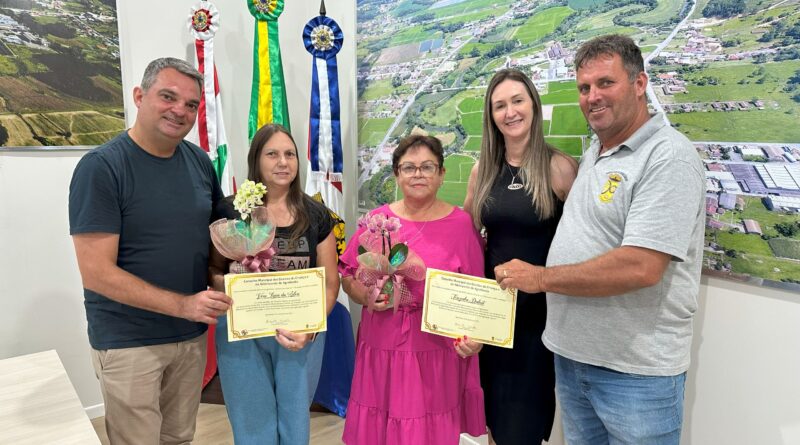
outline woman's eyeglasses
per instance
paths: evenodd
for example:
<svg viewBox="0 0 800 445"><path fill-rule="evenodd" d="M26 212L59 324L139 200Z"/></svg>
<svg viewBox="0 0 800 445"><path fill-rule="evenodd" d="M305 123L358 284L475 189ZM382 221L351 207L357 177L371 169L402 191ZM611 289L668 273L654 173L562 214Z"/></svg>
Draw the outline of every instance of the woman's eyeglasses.
<svg viewBox="0 0 800 445"><path fill-rule="evenodd" d="M426 162L419 166L417 166L411 163L404 163L399 166L398 169L401 174L407 177L414 176L418 169L422 176L429 177L434 176L437 172L439 167L437 164L430 162Z"/></svg>

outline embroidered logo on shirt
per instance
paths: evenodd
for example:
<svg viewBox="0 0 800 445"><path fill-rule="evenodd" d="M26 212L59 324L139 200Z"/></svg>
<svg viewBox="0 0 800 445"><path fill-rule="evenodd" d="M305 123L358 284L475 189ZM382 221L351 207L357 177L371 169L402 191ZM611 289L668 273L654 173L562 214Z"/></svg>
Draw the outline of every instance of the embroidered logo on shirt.
<svg viewBox="0 0 800 445"><path fill-rule="evenodd" d="M608 203L612 201L614 193L615 193L620 183L622 182L623 178L621 174L616 172L608 173L608 179L605 184L602 191L599 196L600 201L604 203Z"/></svg>

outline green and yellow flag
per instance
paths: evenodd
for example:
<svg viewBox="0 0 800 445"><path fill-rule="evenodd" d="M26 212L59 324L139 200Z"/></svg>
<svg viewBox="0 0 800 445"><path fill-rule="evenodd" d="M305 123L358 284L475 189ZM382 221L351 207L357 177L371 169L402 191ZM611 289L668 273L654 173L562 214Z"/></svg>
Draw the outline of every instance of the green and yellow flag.
<svg viewBox="0 0 800 445"><path fill-rule="evenodd" d="M279 41L278 18L284 10L284 0L246 0L250 12L255 19L254 55L253 66L253 75L250 112L248 122L248 136L250 140L260 127L268 123L278 123L290 130L288 108Z"/></svg>

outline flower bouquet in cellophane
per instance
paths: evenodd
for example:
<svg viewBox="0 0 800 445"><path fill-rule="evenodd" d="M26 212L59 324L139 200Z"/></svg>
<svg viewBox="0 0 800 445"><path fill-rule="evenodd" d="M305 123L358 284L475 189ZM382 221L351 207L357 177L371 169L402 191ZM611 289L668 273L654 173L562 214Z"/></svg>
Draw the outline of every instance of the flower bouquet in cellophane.
<svg viewBox="0 0 800 445"><path fill-rule="evenodd" d="M379 295L384 294L388 296L388 302L394 305L395 312L399 306L410 304L412 298L405 280L412 280L420 281L425 279L425 265L421 258L412 251L405 242L398 242L397 235L401 226L399 219L382 214L366 215L359 220L358 225L366 230L359 236L358 259L359 266L354 277L370 290L367 303L369 311L374 309ZM391 243L393 234L395 238L395 244Z"/></svg>
<svg viewBox="0 0 800 445"><path fill-rule="evenodd" d="M236 193L233 204L235 209L241 214L241 219L219 219L209 226L212 241L219 253L233 261L230 266L230 273L236 273L267 272L271 260L276 251L271 247L275 234L275 226L268 217L266 208L262 206L266 188L263 184L247 180Z"/></svg>

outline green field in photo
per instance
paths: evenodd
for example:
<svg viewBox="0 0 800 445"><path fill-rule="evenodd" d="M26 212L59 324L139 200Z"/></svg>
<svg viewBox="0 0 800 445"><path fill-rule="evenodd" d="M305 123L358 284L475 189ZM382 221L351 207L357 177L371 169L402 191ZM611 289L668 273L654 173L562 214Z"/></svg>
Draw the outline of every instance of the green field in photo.
<svg viewBox="0 0 800 445"><path fill-rule="evenodd" d="M563 20L575 11L567 6L560 6L547 9L532 16L523 24L519 27L513 37L520 41L523 44L528 44L536 41L553 32Z"/></svg>
<svg viewBox="0 0 800 445"><path fill-rule="evenodd" d="M468 136L468 137L464 146L464 151L480 152L481 148L482 136Z"/></svg>
<svg viewBox="0 0 800 445"><path fill-rule="evenodd" d="M446 170L444 181L447 182L467 182L469 174L469 170L475 161L471 156L454 154L446 157L444 162Z"/></svg>
<svg viewBox="0 0 800 445"><path fill-rule="evenodd" d="M787 278L796 280L800 275L800 263L776 258L771 255L766 256L751 254L740 255L735 258L725 257L724 262L731 262L733 273L742 273L757 277L776 281L780 281Z"/></svg>
<svg viewBox="0 0 800 445"><path fill-rule="evenodd" d="M458 105L464 100L468 98L483 97L483 91L465 90L457 93L446 99L438 97L430 103L426 103L421 115L423 121L435 126L449 126L457 123L458 113Z"/></svg>
<svg viewBox="0 0 800 445"><path fill-rule="evenodd" d="M58 120L52 120L42 114L23 114L22 117L28 123L35 134L40 136L49 137L56 136L56 134L65 132L65 129L59 124Z"/></svg>
<svg viewBox="0 0 800 445"><path fill-rule="evenodd" d="M462 206L466 195L467 185L470 172L475 161L472 157L463 155L449 155L445 160L446 173L444 182L438 193L439 198L454 205Z"/></svg>
<svg viewBox="0 0 800 445"><path fill-rule="evenodd" d="M512 52L507 56L514 58L519 58L535 54L542 51L544 49L544 45L539 44L531 47L525 47L522 49ZM493 61L487 64L485 68L488 71L493 71L499 69L506 61L505 57L493 59Z"/></svg>
<svg viewBox="0 0 800 445"><path fill-rule="evenodd" d="M71 136L71 140L75 141L75 145L87 145L91 146L96 145L100 145L108 141L117 135L120 132L115 130L116 131L105 132L101 132L86 134L79 134Z"/></svg>
<svg viewBox="0 0 800 445"><path fill-rule="evenodd" d="M641 5L634 4L624 6L598 14L592 15L578 22L578 23L570 35L579 40L588 40L595 36L613 33L627 35L635 34L639 32L638 28L617 26L613 22L614 18L621 14L627 13L632 10L637 10L642 9Z"/></svg>
<svg viewBox="0 0 800 445"><path fill-rule="evenodd" d="M571 91L575 91L577 95L576 84L576 80L565 80L563 81L556 81L548 82L548 92L550 93L567 90Z"/></svg>
<svg viewBox="0 0 800 445"><path fill-rule="evenodd" d="M759 197L744 197L745 206L742 211L734 211L733 213L737 218L744 219L752 219L758 221L764 233L772 235L778 235L778 232L774 230L774 226L779 223L790 223L800 221L800 215L792 215L780 212L776 212L768 210ZM719 218L724 219L724 215Z"/></svg>
<svg viewBox="0 0 800 445"><path fill-rule="evenodd" d="M790 28L800 19L800 15L796 14L797 10L797 4L784 4L768 9L764 9L753 15L730 17L721 24L711 27L705 28L704 33L711 37L717 38L723 41L736 39L740 42L736 46L736 51L744 51L767 47L772 44L768 42L758 42L758 40L767 29L764 25L779 19L786 26ZM758 30L763 32L753 32Z"/></svg>
<svg viewBox="0 0 800 445"><path fill-rule="evenodd" d="M613 9L599 14L593 15L582 21L576 26L575 31L579 33L594 30L613 29L620 29L613 22L614 17L623 13L627 13L632 10L641 9L641 5L627 5L622 7Z"/></svg>
<svg viewBox="0 0 800 445"><path fill-rule="evenodd" d="M359 122L358 141L359 145L373 147L378 145L382 140L394 120L393 118L367 119L363 118L359 118Z"/></svg>
<svg viewBox="0 0 800 445"><path fill-rule="evenodd" d="M74 134L112 132L119 132L125 128L123 119L116 117L105 115L92 111L84 112L68 112L48 113L42 117L55 124L62 129L70 132Z"/></svg>
<svg viewBox="0 0 800 445"><path fill-rule="evenodd" d="M467 134L471 136L480 136L482 133L482 126L483 112L476 112L472 113L463 114L461 117L462 126L463 126Z"/></svg>
<svg viewBox="0 0 800 445"><path fill-rule="evenodd" d="M391 96L394 89L391 84L391 79L385 79L383 80L375 80L370 82L359 98L359 100L374 100Z"/></svg>
<svg viewBox="0 0 800 445"><path fill-rule="evenodd" d="M577 105L563 105L553 107L553 112L550 135L584 135L588 134L588 126L580 109Z"/></svg>
<svg viewBox="0 0 800 445"><path fill-rule="evenodd" d="M579 97L575 81L568 81L564 82L549 82L547 94L540 95L541 100L543 105L560 104L570 103L573 104L578 103Z"/></svg>
<svg viewBox="0 0 800 445"><path fill-rule="evenodd" d="M545 137L546 142L554 146L566 154L575 157L580 157L582 154L582 139L579 137Z"/></svg>
<svg viewBox="0 0 800 445"><path fill-rule="evenodd" d="M484 102L482 97L476 97L472 98L467 98L463 100L459 103L458 108L462 113L466 113L479 112L483 110L483 102Z"/></svg>
<svg viewBox="0 0 800 445"><path fill-rule="evenodd" d="M392 35L389 41L389 47L413 43L423 42L423 41L442 37L442 33L434 30L429 30L423 25L416 25L404 29Z"/></svg>
<svg viewBox="0 0 800 445"><path fill-rule="evenodd" d="M497 17L503 15L508 11L509 7L505 5L501 6L493 7L476 12L470 12L462 14L449 16L440 22L444 25L449 25L455 23L464 23L481 20L484 20L491 17Z"/></svg>
<svg viewBox="0 0 800 445"><path fill-rule="evenodd" d="M727 249L733 249L738 252L749 253L765 256L772 256L772 252L767 241L763 240L758 234L747 234L739 232L730 233L726 231L718 231L716 235L716 242Z"/></svg>
<svg viewBox="0 0 800 445"><path fill-rule="evenodd" d="M466 195L467 187L467 183L451 183L445 182L440 188L437 194L438 198L453 205L461 207L463 206Z"/></svg>
<svg viewBox="0 0 800 445"><path fill-rule="evenodd" d="M800 125L798 125L798 114L788 114L782 111L766 110L753 110L755 111L715 112L695 112L669 115L670 122L681 132L694 141L728 141L795 142L800 141Z"/></svg>
<svg viewBox="0 0 800 445"><path fill-rule="evenodd" d="M645 56L650 53L657 48L657 45L649 45L645 46L639 47L643 55Z"/></svg>
<svg viewBox="0 0 800 445"><path fill-rule="evenodd" d="M18 68L13 58L4 55L0 55L0 76L14 76L18 75ZM4 43L0 42L0 45L4 45Z"/></svg>
<svg viewBox="0 0 800 445"><path fill-rule="evenodd" d="M605 3L605 0L568 0L568 6L574 9L584 9L595 8L601 6Z"/></svg>
<svg viewBox="0 0 800 445"><path fill-rule="evenodd" d="M696 71L685 76L688 92L675 96L675 101L680 103L722 101L749 101L755 98L764 101L773 100L777 102L783 107L800 109L800 105L790 99L788 94L782 90L789 80L800 68L800 60L786 60L786 61L757 64L752 63L732 62L720 63L715 66ZM717 85L697 85L698 80L712 78L717 81Z"/></svg>
<svg viewBox="0 0 800 445"><path fill-rule="evenodd" d="M436 18L441 18L464 14L471 14L480 11L486 10L491 12L495 8L506 6L514 2L514 0L467 0L458 3L434 9L428 8L422 11L419 11L413 15L418 15L424 13L434 13Z"/></svg>
<svg viewBox="0 0 800 445"><path fill-rule="evenodd" d="M496 45L491 43L470 42L466 44L459 50L459 54L460 54L464 57L472 57L471 53L474 48L478 49L480 55L484 54L493 48Z"/></svg>
<svg viewBox="0 0 800 445"><path fill-rule="evenodd" d="M547 136L550 134L551 122L550 120L543 120L542 129L543 127L543 133L546 137Z"/></svg>
<svg viewBox="0 0 800 445"><path fill-rule="evenodd" d="M769 239L768 243L776 257L793 259L796 260L800 260L800 240L780 238Z"/></svg>
<svg viewBox="0 0 800 445"><path fill-rule="evenodd" d="M635 14L627 18L631 22L654 25L662 25L668 22L673 18L677 16L683 6L684 2L683 0L658 0L656 8L654 10L645 12L640 14Z"/></svg>

